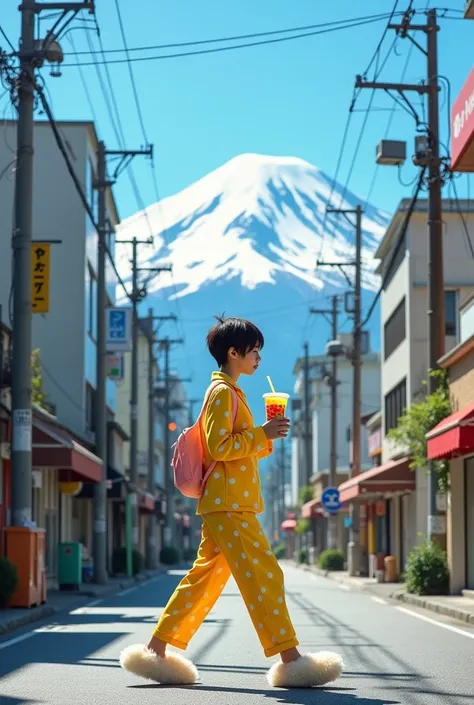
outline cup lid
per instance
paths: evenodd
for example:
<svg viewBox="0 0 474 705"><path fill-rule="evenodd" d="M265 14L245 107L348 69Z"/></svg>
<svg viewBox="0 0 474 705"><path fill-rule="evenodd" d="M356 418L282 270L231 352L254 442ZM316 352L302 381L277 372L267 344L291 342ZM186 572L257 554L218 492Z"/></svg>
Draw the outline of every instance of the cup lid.
<svg viewBox="0 0 474 705"><path fill-rule="evenodd" d="M269 393L265 393L262 395L264 399L269 398L279 398L286 399L286 400L290 398L290 395L286 393L282 393L274 392L276 393L270 392Z"/></svg>

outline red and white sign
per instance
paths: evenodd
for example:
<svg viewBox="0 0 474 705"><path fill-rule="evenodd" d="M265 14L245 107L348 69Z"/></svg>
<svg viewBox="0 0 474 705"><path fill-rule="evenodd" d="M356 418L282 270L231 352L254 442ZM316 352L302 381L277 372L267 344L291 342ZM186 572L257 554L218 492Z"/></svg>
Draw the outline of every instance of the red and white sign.
<svg viewBox="0 0 474 705"><path fill-rule="evenodd" d="M474 67L469 76L451 110L451 130L452 136L451 155L451 170L461 172L474 172Z"/></svg>
<svg viewBox="0 0 474 705"><path fill-rule="evenodd" d="M381 434L381 429L377 429L371 433L368 437L368 447L369 455L371 456L379 454L381 450L382 441Z"/></svg>

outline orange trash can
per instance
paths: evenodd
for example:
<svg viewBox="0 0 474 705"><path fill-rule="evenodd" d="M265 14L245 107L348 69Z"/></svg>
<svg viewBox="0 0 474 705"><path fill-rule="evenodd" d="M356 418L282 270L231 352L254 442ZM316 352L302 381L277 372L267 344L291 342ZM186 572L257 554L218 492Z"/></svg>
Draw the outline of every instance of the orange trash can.
<svg viewBox="0 0 474 705"><path fill-rule="evenodd" d="M389 583L393 583L397 582L397 575L396 558L393 556L386 556L384 560L385 572L385 582Z"/></svg>
<svg viewBox="0 0 474 705"><path fill-rule="evenodd" d="M6 532L6 556L16 567L20 584L10 600L10 606L17 607L30 607L44 603L46 599L45 540L45 531L41 529L34 529L26 527L7 527Z"/></svg>

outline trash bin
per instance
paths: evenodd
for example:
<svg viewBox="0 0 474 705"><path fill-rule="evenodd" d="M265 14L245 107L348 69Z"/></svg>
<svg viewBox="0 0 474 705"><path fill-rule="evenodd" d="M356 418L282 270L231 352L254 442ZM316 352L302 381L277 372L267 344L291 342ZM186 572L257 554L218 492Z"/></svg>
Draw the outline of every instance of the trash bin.
<svg viewBox="0 0 474 705"><path fill-rule="evenodd" d="M397 582L397 575L396 558L393 556L386 556L384 560L385 568L385 582L389 583L393 583Z"/></svg>
<svg viewBox="0 0 474 705"><path fill-rule="evenodd" d="M28 527L7 527L6 532L6 556L16 567L19 580L18 586L9 603L11 607L24 607L29 608L46 602L47 595L45 561L45 531L41 529Z"/></svg>
<svg viewBox="0 0 474 705"><path fill-rule="evenodd" d="M59 544L58 559L58 582L60 590L78 590L82 581L82 545L78 542L68 542Z"/></svg>

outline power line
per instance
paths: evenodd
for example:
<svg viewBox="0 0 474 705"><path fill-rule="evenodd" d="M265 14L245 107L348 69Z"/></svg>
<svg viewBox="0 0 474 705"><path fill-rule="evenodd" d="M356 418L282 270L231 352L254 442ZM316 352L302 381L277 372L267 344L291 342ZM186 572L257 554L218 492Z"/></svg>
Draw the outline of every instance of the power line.
<svg viewBox="0 0 474 705"><path fill-rule="evenodd" d="M139 120L142 132L146 145L150 145L148 139L140 103L134 74L131 61L129 48L128 48L126 36L120 7L119 0L115 0L115 5L119 23L122 38L126 55L129 74L137 110Z"/></svg>
<svg viewBox="0 0 474 705"><path fill-rule="evenodd" d="M379 289L376 294L373 300L366 317L361 325L364 327L370 319L378 301L387 283L388 278L392 273L392 266L405 239L406 233L418 199L419 194L423 184L423 181L427 167L423 167L419 174L417 184L413 195L407 210L404 221L399 234L398 239L394 247Z"/></svg>
<svg viewBox="0 0 474 705"><path fill-rule="evenodd" d="M16 48L15 47L8 37L1 25L0 26L0 33L4 38L13 52L16 52Z"/></svg>
<svg viewBox="0 0 474 705"><path fill-rule="evenodd" d="M95 229L99 229L95 219L95 215L89 203L69 157L61 135L42 87L37 84L36 89L40 99L42 106L50 124L58 147L64 159L68 171L73 181L76 190ZM128 299L132 301L132 298L128 290L118 271L113 256L106 242L105 249L118 281L125 293Z"/></svg>
<svg viewBox="0 0 474 705"><path fill-rule="evenodd" d="M105 54L114 54L126 52L139 52L196 46L202 46L217 43L240 41L264 37L276 36L284 34L305 32L322 28L336 26L350 22L365 20L375 20L379 18L386 18L389 13L378 13L380 14L370 15L342 20L300 26L283 29L220 37L201 40L195 40L184 42L173 43L136 47L131 47L126 50L121 48L105 50ZM78 56L91 54L85 51L75 51L73 55Z"/></svg>
<svg viewBox="0 0 474 705"><path fill-rule="evenodd" d="M275 44L283 42L301 39L314 36L326 34L341 30L354 28L375 23L387 18L387 14L371 19L349 23L341 26L328 28L304 33L297 34L290 36L245 43L232 46L225 46L186 52L180 52L172 54L163 54L152 56L139 57L131 58L130 61L137 62L164 60L211 54L242 49ZM84 66L94 66L96 62L87 62L64 63L61 67L71 67L79 65ZM122 64L127 63L127 59L118 59L108 60L105 58L100 64L106 63L109 65Z"/></svg>

